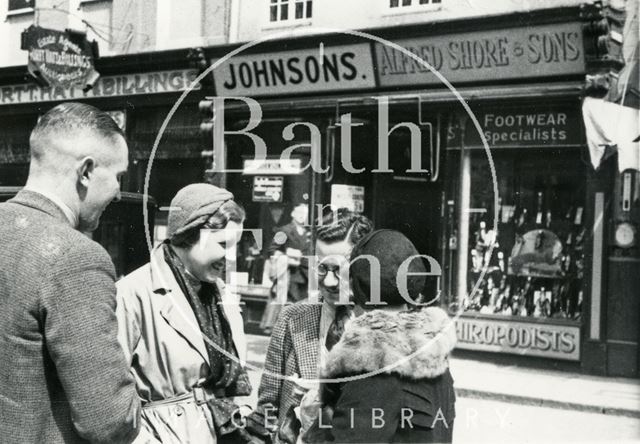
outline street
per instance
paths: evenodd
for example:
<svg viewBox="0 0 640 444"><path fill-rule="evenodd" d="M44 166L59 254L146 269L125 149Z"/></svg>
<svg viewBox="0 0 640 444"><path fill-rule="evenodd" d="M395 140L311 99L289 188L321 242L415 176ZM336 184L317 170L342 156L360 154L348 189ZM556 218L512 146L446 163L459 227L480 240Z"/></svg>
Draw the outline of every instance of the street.
<svg viewBox="0 0 640 444"><path fill-rule="evenodd" d="M491 400L464 398L458 398L456 405L456 420L454 428L454 442L465 443L612 443L640 442L640 420L636 418L516 404ZM259 367L263 366L265 352L268 345L269 337L248 335L248 365ZM254 390L248 404L255 405L261 372L256 370L250 370L250 377Z"/></svg>

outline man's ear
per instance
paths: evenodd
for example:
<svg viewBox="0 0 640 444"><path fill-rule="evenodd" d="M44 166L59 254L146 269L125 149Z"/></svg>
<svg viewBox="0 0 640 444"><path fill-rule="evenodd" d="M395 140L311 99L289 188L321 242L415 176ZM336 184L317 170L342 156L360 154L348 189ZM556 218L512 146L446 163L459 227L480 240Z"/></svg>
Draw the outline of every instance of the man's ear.
<svg viewBox="0 0 640 444"><path fill-rule="evenodd" d="M83 187L88 187L89 182L92 177L95 167L95 161L92 157L88 156L81 160L77 170L78 176L78 181Z"/></svg>

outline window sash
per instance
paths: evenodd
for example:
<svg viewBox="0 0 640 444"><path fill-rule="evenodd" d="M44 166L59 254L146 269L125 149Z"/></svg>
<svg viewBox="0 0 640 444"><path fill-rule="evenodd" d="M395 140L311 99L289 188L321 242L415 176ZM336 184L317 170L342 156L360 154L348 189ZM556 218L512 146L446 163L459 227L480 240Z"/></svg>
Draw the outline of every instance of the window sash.
<svg viewBox="0 0 640 444"><path fill-rule="evenodd" d="M312 16L312 0L271 0L269 8L269 21L272 22L295 20L310 19Z"/></svg>
<svg viewBox="0 0 640 444"><path fill-rule="evenodd" d="M10 12L18 10L29 9L29 8L33 9L35 6L35 0L9 0L8 3L8 12Z"/></svg>

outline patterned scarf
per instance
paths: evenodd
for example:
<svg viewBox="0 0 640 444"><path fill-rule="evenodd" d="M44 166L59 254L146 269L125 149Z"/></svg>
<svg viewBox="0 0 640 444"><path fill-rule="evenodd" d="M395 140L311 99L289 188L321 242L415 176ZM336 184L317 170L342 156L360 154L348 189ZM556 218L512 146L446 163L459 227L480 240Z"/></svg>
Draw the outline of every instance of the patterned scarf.
<svg viewBox="0 0 640 444"><path fill-rule="evenodd" d="M328 329L325 341L325 345L327 350L331 350L336 343L338 343L344 331L345 324L349 320L351 311L350 306L340 305L335 306L335 316L333 320Z"/></svg>
<svg viewBox="0 0 640 444"><path fill-rule="evenodd" d="M217 286L199 281L188 273L183 263L169 245L165 244L163 248L165 259L173 273L180 288L187 299L195 315L204 338L209 360L211 372L206 380L202 385L216 394L216 399L208 403L218 429L222 435L233 431L233 424L230 420L236 408L235 404L230 400L224 399L239 396L249 396L252 390L247 373L239 363L237 351L234 344L229 323L223 310L223 305L219 304L221 297ZM237 358L232 359L220 352L218 348Z"/></svg>

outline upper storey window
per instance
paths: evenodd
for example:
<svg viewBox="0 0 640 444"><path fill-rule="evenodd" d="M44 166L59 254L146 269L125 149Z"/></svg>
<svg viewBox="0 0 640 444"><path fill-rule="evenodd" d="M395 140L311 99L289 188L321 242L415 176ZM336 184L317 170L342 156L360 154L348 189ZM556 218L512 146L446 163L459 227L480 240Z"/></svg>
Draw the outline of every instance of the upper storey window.
<svg viewBox="0 0 640 444"><path fill-rule="evenodd" d="M312 0L270 0L270 22L279 22L295 20L308 19L312 18Z"/></svg>

